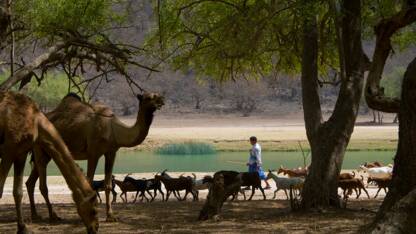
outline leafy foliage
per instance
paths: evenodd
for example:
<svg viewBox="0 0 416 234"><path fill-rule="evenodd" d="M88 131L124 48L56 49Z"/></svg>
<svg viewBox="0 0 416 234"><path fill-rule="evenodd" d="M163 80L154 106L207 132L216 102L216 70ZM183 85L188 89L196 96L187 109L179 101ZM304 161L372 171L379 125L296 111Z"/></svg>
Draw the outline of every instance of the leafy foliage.
<svg viewBox="0 0 416 234"><path fill-rule="evenodd" d="M148 40L148 44L158 51L164 57L169 55L169 61L175 68L190 69L194 70L198 73L216 78L220 80L252 77L258 78L265 74L271 73L275 68L288 73L300 71L300 61L299 34L301 30L301 12L293 11L294 4L288 1L238 1L234 0L222 1L196 1L182 0L180 1L163 1L157 8L159 15L159 27Z"/></svg>
<svg viewBox="0 0 416 234"><path fill-rule="evenodd" d="M24 93L30 97L38 103L42 110L47 111L52 109L56 107L65 95L69 92L76 92L78 91L68 86L68 80L65 74L59 73L49 73L45 78L41 86L34 80L27 85L22 91ZM8 73L0 75L0 83L4 81L8 77ZM16 91L18 88L18 87L11 88Z"/></svg>
<svg viewBox="0 0 416 234"><path fill-rule="evenodd" d="M401 95L401 88L404 75L406 68L404 67L395 67L391 73L385 75L381 81L381 85L384 89L384 92L387 97L400 97Z"/></svg>
<svg viewBox="0 0 416 234"><path fill-rule="evenodd" d="M28 1L22 0L14 1L16 18L24 22L26 27L29 27L32 32L38 37L43 37L54 38L61 35L66 32L79 33L83 35L87 35L100 30L109 24L112 16L115 16L111 8L113 0L32 0Z"/></svg>
<svg viewBox="0 0 416 234"><path fill-rule="evenodd" d="M305 18L310 16L317 17L319 36L319 71L324 80L331 70L339 71L339 67L336 31L340 28L336 21L337 17L342 17L343 12L336 12L338 1L306 1L302 0L292 1L203 0L173 0L171 1L159 1L155 6L155 11L158 18L158 25L148 38L147 45L176 69L192 70L201 76L208 76L220 80L243 78L258 78L266 76L273 72L289 74L299 73L302 47L302 25ZM363 30L364 38L371 41L374 37L374 27L379 21L396 13L400 10L402 5L396 1L383 0L363 1ZM416 35L413 29L407 29L394 38L394 45L399 48L406 48L413 42Z"/></svg>

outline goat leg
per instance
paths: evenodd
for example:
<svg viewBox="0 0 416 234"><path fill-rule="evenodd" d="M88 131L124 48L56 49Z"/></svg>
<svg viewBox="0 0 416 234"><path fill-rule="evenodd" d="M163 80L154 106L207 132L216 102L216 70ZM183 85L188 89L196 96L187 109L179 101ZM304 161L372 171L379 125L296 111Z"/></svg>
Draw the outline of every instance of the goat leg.
<svg viewBox="0 0 416 234"><path fill-rule="evenodd" d="M162 195L162 200L164 200L164 194L162 190L160 189L162 188L158 188L159 191ZM155 195L156 197L156 192Z"/></svg>
<svg viewBox="0 0 416 234"><path fill-rule="evenodd" d="M100 204L102 203L102 200L99 194L98 190L96 190L96 194L99 200Z"/></svg>
<svg viewBox="0 0 416 234"><path fill-rule="evenodd" d="M145 192L145 191L144 189L141 193L142 199L144 197L146 200L146 202L149 202L149 200L146 195Z"/></svg>
<svg viewBox="0 0 416 234"><path fill-rule="evenodd" d="M147 190L146 191L151 198L150 202L153 202L154 200L154 196L149 192L151 191Z"/></svg>
<svg viewBox="0 0 416 234"><path fill-rule="evenodd" d="M137 191L135 197L134 201L132 202L135 203L136 202L139 192L140 191Z"/></svg>
<svg viewBox="0 0 416 234"><path fill-rule="evenodd" d="M366 189L364 187L363 189L366 194L368 198L369 200L370 198L370 197Z"/></svg>
<svg viewBox="0 0 416 234"><path fill-rule="evenodd" d="M169 198L171 191L169 190L167 190L166 196L166 200L165 201L167 202Z"/></svg>
<svg viewBox="0 0 416 234"><path fill-rule="evenodd" d="M263 196L264 200L266 200L266 196L264 190L261 186L260 184L259 189L261 192Z"/></svg>
<svg viewBox="0 0 416 234"><path fill-rule="evenodd" d="M376 193L374 197L375 199L377 197L381 189L382 188L379 188Z"/></svg>

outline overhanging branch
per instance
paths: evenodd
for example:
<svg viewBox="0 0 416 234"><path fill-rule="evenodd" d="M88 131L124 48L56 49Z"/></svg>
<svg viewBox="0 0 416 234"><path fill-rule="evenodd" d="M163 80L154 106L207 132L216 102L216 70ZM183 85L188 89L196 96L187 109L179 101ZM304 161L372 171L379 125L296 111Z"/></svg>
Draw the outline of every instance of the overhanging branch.
<svg viewBox="0 0 416 234"><path fill-rule="evenodd" d="M392 48L391 43L391 38L398 30L411 24L416 21L416 7L412 6L412 7L404 9L392 17L383 20L375 27L376 41L376 45L367 81L365 92L365 96L368 106L373 109L380 111L392 113L398 113L400 105L400 98L389 98L384 95L384 91L382 87L380 87L380 83L385 64Z"/></svg>

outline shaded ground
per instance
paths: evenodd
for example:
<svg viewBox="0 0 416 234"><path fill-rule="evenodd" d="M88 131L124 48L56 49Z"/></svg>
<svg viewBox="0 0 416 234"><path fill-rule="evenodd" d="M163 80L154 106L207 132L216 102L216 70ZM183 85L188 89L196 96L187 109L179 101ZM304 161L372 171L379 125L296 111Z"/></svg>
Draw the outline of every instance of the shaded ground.
<svg viewBox="0 0 416 234"><path fill-rule="evenodd" d="M114 205L115 213L120 221L116 223L105 223L105 207L103 203L99 207L100 233L188 233L263 233L267 232L284 233L355 233L363 225L367 223L373 218L382 200L354 200L349 203L349 208L344 210L328 211L321 213L289 213L287 201L262 201L258 200L250 201L240 201L224 204L222 218L219 222L210 221L202 222L195 220L204 202L178 202L173 200L166 203L159 201L152 203L130 203L126 204L118 203ZM29 227L36 233L81 233L85 231L77 214L73 204L55 204L54 206L57 212L64 220L58 223L51 224L46 220L30 224ZM14 205L1 205L0 220L0 233L15 233L16 227ZM39 205L40 216L47 217L47 211L44 205ZM30 210L28 205L24 205L24 215L29 218Z"/></svg>

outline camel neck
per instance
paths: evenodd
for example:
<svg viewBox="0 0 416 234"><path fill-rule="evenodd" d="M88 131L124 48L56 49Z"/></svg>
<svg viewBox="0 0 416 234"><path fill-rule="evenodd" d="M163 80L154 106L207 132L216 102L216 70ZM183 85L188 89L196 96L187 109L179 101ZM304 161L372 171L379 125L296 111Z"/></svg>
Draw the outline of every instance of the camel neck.
<svg viewBox="0 0 416 234"><path fill-rule="evenodd" d="M154 110L149 110L145 108L140 108L138 112L135 124L131 127L127 126L117 119L112 123L114 136L118 147L131 147L136 146L142 143L147 136L150 126L152 123Z"/></svg>

